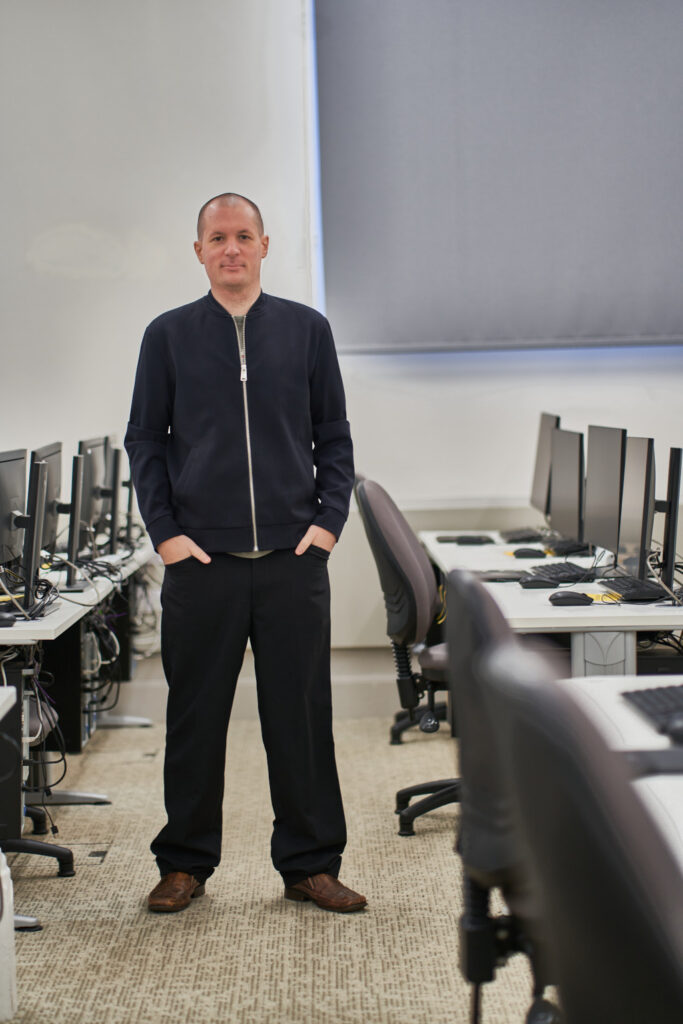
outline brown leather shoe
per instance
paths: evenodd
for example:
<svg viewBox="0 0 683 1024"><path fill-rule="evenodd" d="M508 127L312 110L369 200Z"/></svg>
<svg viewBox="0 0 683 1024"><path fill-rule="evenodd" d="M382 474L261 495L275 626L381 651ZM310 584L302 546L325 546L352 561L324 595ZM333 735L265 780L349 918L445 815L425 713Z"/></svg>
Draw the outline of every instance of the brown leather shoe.
<svg viewBox="0 0 683 1024"><path fill-rule="evenodd" d="M352 912L364 909L367 903L366 898L345 886L336 877L322 873L310 877L294 885L285 887L285 898L294 901L306 901L311 900L323 909L338 912Z"/></svg>
<svg viewBox="0 0 683 1024"><path fill-rule="evenodd" d="M148 907L151 912L175 912L183 910L189 905L191 900L205 894L205 885L189 874L181 871L175 871L165 875L148 896Z"/></svg>

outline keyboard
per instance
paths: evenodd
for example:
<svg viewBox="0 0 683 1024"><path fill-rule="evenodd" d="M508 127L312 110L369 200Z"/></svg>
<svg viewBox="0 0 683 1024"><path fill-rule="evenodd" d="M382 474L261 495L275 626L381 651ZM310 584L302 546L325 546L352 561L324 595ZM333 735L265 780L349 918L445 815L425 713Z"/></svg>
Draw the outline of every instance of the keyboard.
<svg viewBox="0 0 683 1024"><path fill-rule="evenodd" d="M460 545L474 545L493 544L495 539L489 535L475 534L464 534L462 535L440 535L436 537L438 543L454 543Z"/></svg>
<svg viewBox="0 0 683 1024"><path fill-rule="evenodd" d="M619 594L623 602L652 602L664 599L669 596L660 584L651 580L640 580L633 577L623 576L612 579L600 580L599 584L609 590Z"/></svg>
<svg viewBox="0 0 683 1024"><path fill-rule="evenodd" d="M515 529L500 531L500 536L503 541L509 543L519 543L536 542L544 540L545 534L535 529L529 528Z"/></svg>
<svg viewBox="0 0 683 1024"><path fill-rule="evenodd" d="M559 540L552 540L548 542L548 547L555 556L580 555L590 556L591 552L590 547L583 543L573 540L557 539Z"/></svg>
<svg viewBox="0 0 683 1024"><path fill-rule="evenodd" d="M585 568L571 562L564 562L560 563L541 564L537 566L532 566L530 570L532 574L552 580L558 583L592 582L595 578L595 571L592 567Z"/></svg>
<svg viewBox="0 0 683 1024"><path fill-rule="evenodd" d="M622 696L655 725L658 732L665 734L669 733L669 727L673 717L683 715L683 684L674 685L622 692Z"/></svg>
<svg viewBox="0 0 683 1024"><path fill-rule="evenodd" d="M528 577L528 573L522 570L481 570L472 572L478 579L488 582L518 582L522 579Z"/></svg>

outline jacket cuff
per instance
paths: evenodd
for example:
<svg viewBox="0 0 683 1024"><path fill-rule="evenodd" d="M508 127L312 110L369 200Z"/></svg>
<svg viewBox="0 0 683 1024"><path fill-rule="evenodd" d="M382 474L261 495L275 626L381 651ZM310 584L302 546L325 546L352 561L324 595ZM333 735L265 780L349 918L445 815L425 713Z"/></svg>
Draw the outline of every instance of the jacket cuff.
<svg viewBox="0 0 683 1024"><path fill-rule="evenodd" d="M155 549L164 541L183 533L171 515L167 515L157 519L146 528Z"/></svg>
<svg viewBox="0 0 683 1024"><path fill-rule="evenodd" d="M313 520L313 524L334 534L338 541L346 521L346 516L334 509L329 507L321 507Z"/></svg>

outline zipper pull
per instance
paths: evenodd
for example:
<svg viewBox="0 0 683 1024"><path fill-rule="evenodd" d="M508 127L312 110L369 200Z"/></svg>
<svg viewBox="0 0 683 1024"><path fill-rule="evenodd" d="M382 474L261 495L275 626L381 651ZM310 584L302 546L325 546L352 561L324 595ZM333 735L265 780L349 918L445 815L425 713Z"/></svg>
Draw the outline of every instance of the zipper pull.
<svg viewBox="0 0 683 1024"><path fill-rule="evenodd" d="M246 362L241 362L241 369L240 382L247 382L247 369Z"/></svg>

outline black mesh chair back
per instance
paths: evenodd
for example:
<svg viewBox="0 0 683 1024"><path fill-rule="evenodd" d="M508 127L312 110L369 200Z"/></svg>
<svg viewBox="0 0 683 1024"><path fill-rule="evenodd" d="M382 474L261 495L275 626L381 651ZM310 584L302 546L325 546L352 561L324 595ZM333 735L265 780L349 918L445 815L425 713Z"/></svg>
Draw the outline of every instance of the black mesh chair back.
<svg viewBox="0 0 683 1024"><path fill-rule="evenodd" d="M483 671L494 722L502 741L516 824L542 911L542 925L567 1024L679 1024L683 1018L683 877L671 851L633 787L625 761L611 751L577 702L572 699L570 687L556 685L543 658L503 643L487 661Z"/></svg>
<svg viewBox="0 0 683 1024"><path fill-rule="evenodd" d="M459 760L461 783L461 807L458 848L466 872L486 888L505 885L518 861L512 838L511 814L496 737L479 678L480 658L495 644L512 637L509 627L496 603L483 585L468 573L456 570L448 575L447 606L447 640L449 653L450 695L459 729Z"/></svg>
<svg viewBox="0 0 683 1024"><path fill-rule="evenodd" d="M377 482L364 478L358 480L355 488L356 498L366 534L377 568L383 593L387 616L387 635L396 643L410 646L423 642L439 608L439 600L434 571L426 554L415 534L387 492Z"/></svg>

